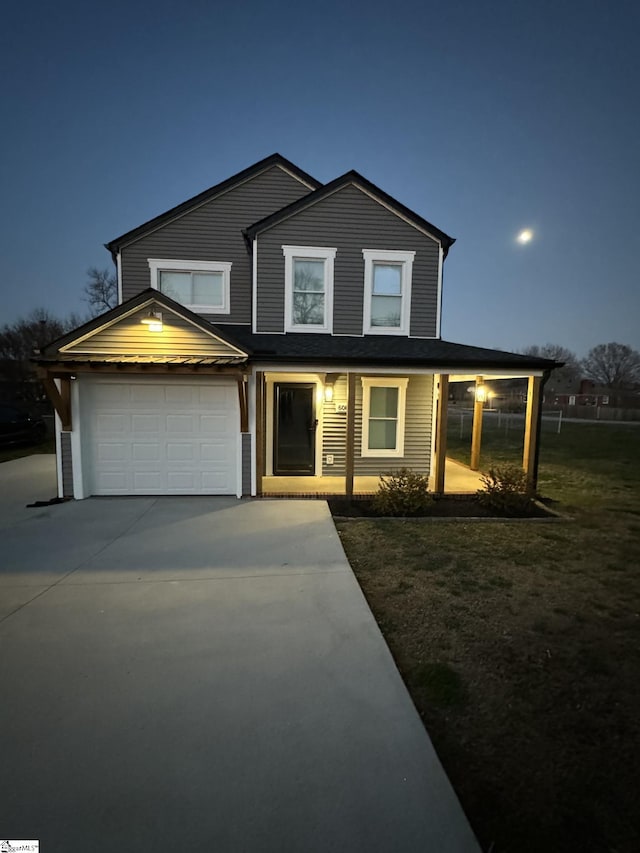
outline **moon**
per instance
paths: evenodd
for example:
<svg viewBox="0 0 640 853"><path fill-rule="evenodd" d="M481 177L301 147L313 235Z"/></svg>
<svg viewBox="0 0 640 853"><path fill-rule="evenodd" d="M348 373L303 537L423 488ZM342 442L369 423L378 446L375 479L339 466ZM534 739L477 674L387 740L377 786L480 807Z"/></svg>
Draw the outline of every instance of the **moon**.
<svg viewBox="0 0 640 853"><path fill-rule="evenodd" d="M516 239L518 243L524 245L532 241L534 235L532 230L529 228L525 228L519 232Z"/></svg>

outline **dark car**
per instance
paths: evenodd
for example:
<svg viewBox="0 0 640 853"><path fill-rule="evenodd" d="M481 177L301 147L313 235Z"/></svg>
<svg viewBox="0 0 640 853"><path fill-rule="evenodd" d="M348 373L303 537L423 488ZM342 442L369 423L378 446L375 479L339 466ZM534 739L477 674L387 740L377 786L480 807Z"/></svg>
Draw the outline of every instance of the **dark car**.
<svg viewBox="0 0 640 853"><path fill-rule="evenodd" d="M38 416L32 416L27 412L11 404L0 403L0 446L24 444L33 444L41 442L46 438L47 429L43 419Z"/></svg>

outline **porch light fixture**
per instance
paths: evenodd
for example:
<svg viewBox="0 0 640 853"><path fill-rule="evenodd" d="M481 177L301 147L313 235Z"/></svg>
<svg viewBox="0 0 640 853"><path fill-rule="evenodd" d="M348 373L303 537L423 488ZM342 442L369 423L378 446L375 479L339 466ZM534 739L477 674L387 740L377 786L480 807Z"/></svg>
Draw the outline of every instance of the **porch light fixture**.
<svg viewBox="0 0 640 853"><path fill-rule="evenodd" d="M324 398L326 402L332 402L334 394L334 388L333 384L326 384L324 388Z"/></svg>
<svg viewBox="0 0 640 853"><path fill-rule="evenodd" d="M162 313L150 310L148 314L143 317L140 322L145 325L147 325L150 332L163 332Z"/></svg>
<svg viewBox="0 0 640 853"><path fill-rule="evenodd" d="M478 385L475 389L475 398L477 402L483 403L487 401L488 397L488 391L486 386L482 385Z"/></svg>

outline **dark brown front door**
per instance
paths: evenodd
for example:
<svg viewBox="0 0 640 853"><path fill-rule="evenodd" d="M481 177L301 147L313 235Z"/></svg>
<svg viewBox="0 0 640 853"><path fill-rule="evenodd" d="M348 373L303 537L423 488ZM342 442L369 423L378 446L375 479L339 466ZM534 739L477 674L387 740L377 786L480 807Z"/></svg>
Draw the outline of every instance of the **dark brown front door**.
<svg viewBox="0 0 640 853"><path fill-rule="evenodd" d="M315 394L315 384L274 383L274 475L313 475L315 471L315 438L316 426L314 398Z"/></svg>

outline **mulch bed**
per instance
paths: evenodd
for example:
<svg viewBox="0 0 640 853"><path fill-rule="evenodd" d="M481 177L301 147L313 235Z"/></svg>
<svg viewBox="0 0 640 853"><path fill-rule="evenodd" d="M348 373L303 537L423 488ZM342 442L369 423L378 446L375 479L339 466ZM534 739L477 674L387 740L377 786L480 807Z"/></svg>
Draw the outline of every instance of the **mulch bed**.
<svg viewBox="0 0 640 853"><path fill-rule="evenodd" d="M481 505L474 495L467 497L450 497L434 498L427 511L405 517L422 518L420 517L448 518L548 518L551 514L538 504L532 502L528 512L516 514L496 513ZM356 499L349 501L344 498L331 498L328 502L333 517L356 518L385 517L375 510L371 499Z"/></svg>

